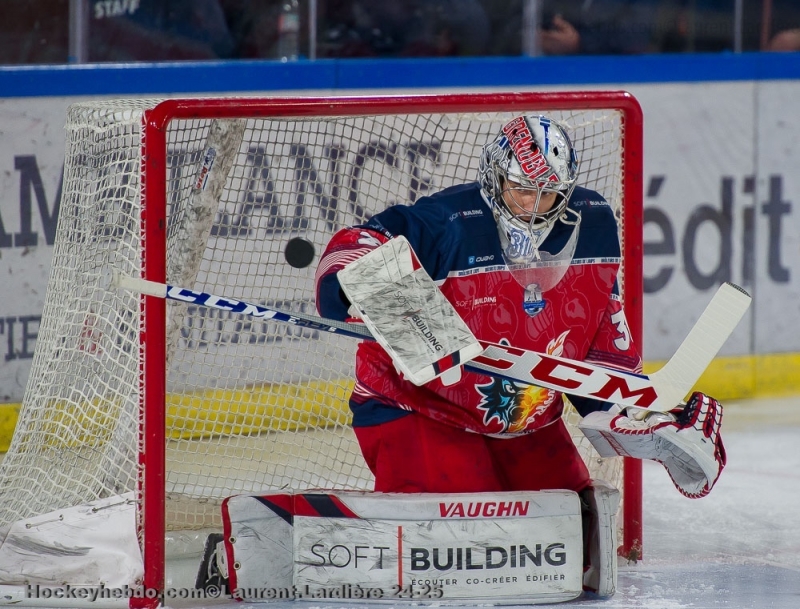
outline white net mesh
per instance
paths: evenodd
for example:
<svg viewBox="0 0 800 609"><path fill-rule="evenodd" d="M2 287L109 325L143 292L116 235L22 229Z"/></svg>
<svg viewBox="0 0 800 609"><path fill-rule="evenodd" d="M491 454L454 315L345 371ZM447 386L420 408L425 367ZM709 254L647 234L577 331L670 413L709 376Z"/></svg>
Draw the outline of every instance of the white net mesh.
<svg viewBox="0 0 800 609"><path fill-rule="evenodd" d="M477 179L479 149L513 114L488 112L477 114L397 114L385 116L172 121L168 134L168 239L167 282L293 311L315 313L313 277L317 259L333 232L396 203L407 203L449 185ZM136 277L142 273L142 113L154 101L77 103L69 111L64 187L51 275L34 362L14 440L0 470L0 521L6 522L137 488L138 462L140 346L140 297L107 289L111 268ZM167 442L168 529L218 526L218 501L228 495L279 488L370 488L371 478L354 441L346 402L352 382L355 340L190 305L168 303ZM579 155L581 183L602 193L622 213L621 115L613 110L547 113L568 125ZM580 432L575 436L595 476L620 486L620 464L594 458ZM309 266L289 265L284 250L294 237L313 243L315 255Z"/></svg>

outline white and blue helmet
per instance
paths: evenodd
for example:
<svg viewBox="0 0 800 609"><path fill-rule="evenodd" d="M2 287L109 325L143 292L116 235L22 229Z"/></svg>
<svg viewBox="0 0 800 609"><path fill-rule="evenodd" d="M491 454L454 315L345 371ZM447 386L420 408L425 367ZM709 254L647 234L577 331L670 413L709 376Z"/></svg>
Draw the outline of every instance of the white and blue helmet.
<svg viewBox="0 0 800 609"><path fill-rule="evenodd" d="M560 218L574 225L576 219L568 220L566 216L567 203L577 181L577 157L565 127L556 121L544 116L518 116L504 125L498 135L483 147L479 167L480 184L497 222L504 251L509 261L523 261L529 258L556 220ZM519 184L519 188L536 190L540 197L542 192L555 192L557 196L556 204L546 213L521 214L511 210L505 202L502 195L509 181Z"/></svg>

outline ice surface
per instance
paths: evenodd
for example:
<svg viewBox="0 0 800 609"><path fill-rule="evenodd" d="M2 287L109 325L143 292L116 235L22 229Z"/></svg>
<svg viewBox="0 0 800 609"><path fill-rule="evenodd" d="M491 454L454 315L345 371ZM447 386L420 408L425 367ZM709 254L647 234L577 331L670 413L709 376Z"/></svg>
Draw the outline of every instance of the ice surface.
<svg viewBox="0 0 800 609"><path fill-rule="evenodd" d="M729 461L715 489L704 499L688 499L679 494L660 465L648 462L644 464L644 558L638 564L621 564L617 595L609 599L583 597L571 603L535 606L591 609L800 609L800 401L800 397L726 404L723 433ZM244 603L208 605L246 609L310 609L319 607L371 609L414 606L409 604L319 603L306 601L263 604Z"/></svg>

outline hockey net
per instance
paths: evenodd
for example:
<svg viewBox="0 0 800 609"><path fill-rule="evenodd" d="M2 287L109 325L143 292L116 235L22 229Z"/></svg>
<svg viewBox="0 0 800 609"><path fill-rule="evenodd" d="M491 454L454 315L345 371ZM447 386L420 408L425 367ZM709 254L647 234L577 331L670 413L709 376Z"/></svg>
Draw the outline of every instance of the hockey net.
<svg viewBox="0 0 800 609"><path fill-rule="evenodd" d="M396 203L407 203L449 185L477 180L479 150L514 114L544 112L567 124L580 158L580 183L602 193L619 215L624 255L621 286L633 335L641 340L641 117L638 105L628 94L593 92L313 99L126 100L75 104L69 109L64 183L52 268L34 361L13 443L0 469L0 522L6 523L130 491L136 494L140 541L145 552L146 582L163 585L163 570L150 565L162 560L164 531L213 530L220 527L219 504L225 496L274 489L369 489L372 481L350 429L347 399L352 386L355 340L296 327L108 289L112 271L306 313L315 313L313 282L316 260L333 232ZM574 437L595 476L624 488L621 462L599 460L577 430ZM639 543L636 504L622 522L626 546ZM625 489L626 502L639 492L635 473ZM313 245L313 259L300 246Z"/></svg>

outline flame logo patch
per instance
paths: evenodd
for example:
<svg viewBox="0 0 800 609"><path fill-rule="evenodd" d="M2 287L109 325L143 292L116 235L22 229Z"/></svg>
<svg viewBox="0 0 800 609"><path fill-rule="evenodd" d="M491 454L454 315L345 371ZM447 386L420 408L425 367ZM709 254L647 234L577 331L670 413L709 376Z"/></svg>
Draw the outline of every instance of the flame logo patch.
<svg viewBox="0 0 800 609"><path fill-rule="evenodd" d="M501 423L503 433L515 433L536 427L536 420L546 412L556 397L555 391L534 385L519 384L503 379L494 378L486 385L477 385L476 388L481 395L481 401L477 407L484 412L483 423L488 426L493 422ZM561 356L566 338L569 331L565 331L559 336L549 342L546 351L549 355ZM511 346L508 340L501 339L500 344Z"/></svg>

